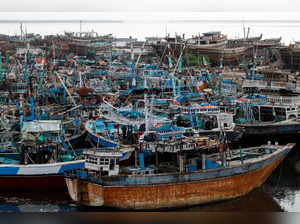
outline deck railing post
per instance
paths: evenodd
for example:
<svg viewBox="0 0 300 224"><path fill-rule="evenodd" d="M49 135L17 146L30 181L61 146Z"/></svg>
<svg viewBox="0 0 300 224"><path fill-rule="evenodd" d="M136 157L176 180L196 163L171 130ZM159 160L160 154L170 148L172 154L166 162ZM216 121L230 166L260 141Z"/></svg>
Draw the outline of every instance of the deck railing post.
<svg viewBox="0 0 300 224"><path fill-rule="evenodd" d="M240 156L241 164L244 164L242 151L242 147L240 145Z"/></svg>

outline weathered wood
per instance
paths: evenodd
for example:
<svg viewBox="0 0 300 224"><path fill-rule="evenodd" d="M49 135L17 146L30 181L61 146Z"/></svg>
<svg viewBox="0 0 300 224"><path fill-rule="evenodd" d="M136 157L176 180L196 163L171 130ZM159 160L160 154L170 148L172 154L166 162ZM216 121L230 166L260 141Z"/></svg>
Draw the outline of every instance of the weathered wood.
<svg viewBox="0 0 300 224"><path fill-rule="evenodd" d="M123 184L110 185L108 180L107 184L100 185L96 183L83 181L84 189L88 189L83 196L82 203L86 205L114 207L124 209L154 209L189 206L225 200L238 197L246 194L252 190L262 185L272 172L286 155L291 148L283 148L275 158L272 158L272 155L266 155L267 160L263 159L259 161L259 164L255 165L251 168L251 164L235 165L236 168L223 168L218 171L210 170L198 172L204 178L192 181L187 178L192 178L195 173L187 174L189 173L178 174L177 180L164 182L166 177L170 178L171 176L167 174L162 174L158 180L162 180L162 184L140 184L144 179L148 181L147 177L135 177L138 182L127 185ZM67 183L69 192L73 200L77 201L75 189L78 183L76 179L67 178ZM222 173L225 169L231 172ZM232 174L236 172L240 172L240 174Z"/></svg>

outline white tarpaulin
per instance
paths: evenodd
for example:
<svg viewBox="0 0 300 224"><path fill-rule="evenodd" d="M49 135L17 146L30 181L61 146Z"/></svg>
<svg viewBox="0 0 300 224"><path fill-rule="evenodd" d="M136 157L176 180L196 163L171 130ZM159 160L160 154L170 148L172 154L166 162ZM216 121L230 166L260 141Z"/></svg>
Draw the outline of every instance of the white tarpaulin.
<svg viewBox="0 0 300 224"><path fill-rule="evenodd" d="M59 120L35 120L37 121L33 121L23 122L22 132L29 132L33 133L44 132L59 132L61 129L61 121Z"/></svg>

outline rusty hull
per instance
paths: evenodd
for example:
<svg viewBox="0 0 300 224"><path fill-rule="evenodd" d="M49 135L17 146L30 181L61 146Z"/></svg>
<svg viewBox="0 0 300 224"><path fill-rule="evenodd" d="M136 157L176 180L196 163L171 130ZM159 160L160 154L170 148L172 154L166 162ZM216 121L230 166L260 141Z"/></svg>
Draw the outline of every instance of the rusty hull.
<svg viewBox="0 0 300 224"><path fill-rule="evenodd" d="M80 195L80 203L84 205L93 206L104 206L122 209L155 209L181 207L196 205L201 204L235 198L246 194L255 188L260 187L284 157L286 156L284 154L267 165L254 171L234 176L231 176L223 178L218 178L211 180L203 180L199 181L164 185L149 185L127 186L102 186L97 184L84 181L80 181L81 189L82 194L78 194L78 179L66 179L69 192L73 200L78 201Z"/></svg>

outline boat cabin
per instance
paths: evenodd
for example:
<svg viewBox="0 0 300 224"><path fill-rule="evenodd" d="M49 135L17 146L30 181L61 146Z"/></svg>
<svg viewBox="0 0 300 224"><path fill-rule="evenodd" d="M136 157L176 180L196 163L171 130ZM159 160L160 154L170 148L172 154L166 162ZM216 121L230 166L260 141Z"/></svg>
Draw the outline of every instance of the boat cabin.
<svg viewBox="0 0 300 224"><path fill-rule="evenodd" d="M89 149L84 152L85 161L85 167L88 169L97 171L101 171L101 174L110 176L119 174L119 166L117 163L118 158L122 157L122 153L121 152L114 149Z"/></svg>
<svg viewBox="0 0 300 224"><path fill-rule="evenodd" d="M297 106L295 105L285 105L267 104L263 104L261 105L257 105L252 107L248 113L249 114L253 113L253 118L251 119L262 122L266 122L281 121L293 119L298 119L299 115L299 110ZM239 114L241 111L237 113ZM247 116L251 117L250 115ZM244 113L246 112L241 112Z"/></svg>
<svg viewBox="0 0 300 224"><path fill-rule="evenodd" d="M295 105L284 105L286 106L280 105L262 105L257 107L259 111L258 111L261 120L265 120L268 115L272 114L278 120L285 120L294 119L298 118L298 107Z"/></svg>
<svg viewBox="0 0 300 224"><path fill-rule="evenodd" d="M154 169L150 167L141 168L139 167L136 168L132 167L124 167L122 170L122 174L133 175L150 175L155 173L155 169Z"/></svg>

